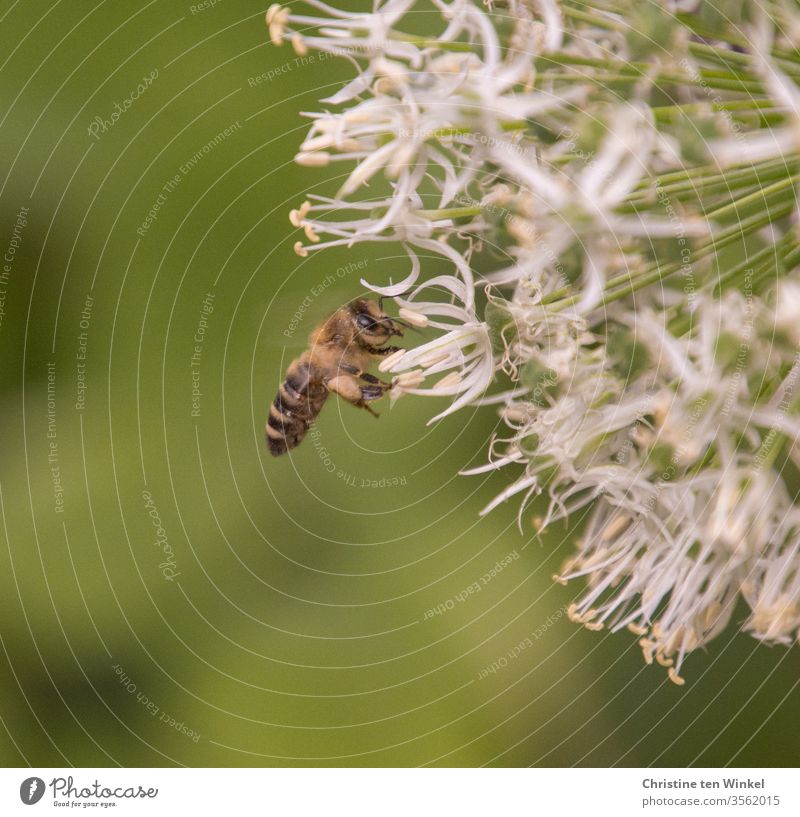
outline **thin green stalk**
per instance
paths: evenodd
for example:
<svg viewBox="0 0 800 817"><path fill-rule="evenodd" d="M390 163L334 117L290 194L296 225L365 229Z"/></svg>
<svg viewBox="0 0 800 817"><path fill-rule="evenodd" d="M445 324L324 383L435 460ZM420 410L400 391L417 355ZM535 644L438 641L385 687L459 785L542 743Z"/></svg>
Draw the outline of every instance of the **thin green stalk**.
<svg viewBox="0 0 800 817"><path fill-rule="evenodd" d="M534 61L534 66L538 69L544 69L551 66L581 66L613 70L621 74L630 74L637 77L642 77L653 67L647 62L623 62L617 59L613 60L605 60L587 57L561 52L556 52L551 54L537 56Z"/></svg>
<svg viewBox="0 0 800 817"><path fill-rule="evenodd" d="M750 286L752 286L765 270L773 269L781 260L785 260L791 252L797 248L794 238L790 235L786 235L779 241L772 245L763 248L719 275L714 285L712 292L714 297L719 297L723 289L734 283L741 274L750 271L751 275Z"/></svg>
<svg viewBox="0 0 800 817"><path fill-rule="evenodd" d="M773 467L778 456L782 452L789 441L789 437L783 432L779 431L773 427L767 434L762 441L756 456L756 462L760 469L769 469ZM800 394L796 394L794 398L790 400L785 410L787 415L795 415L800 407ZM750 482L749 477L746 484Z"/></svg>
<svg viewBox="0 0 800 817"><path fill-rule="evenodd" d="M707 25L696 15L690 12L679 12L674 16L678 21L690 30L701 37L712 40L719 40L721 32L712 26ZM724 33L725 41L733 45L738 45L746 51L749 48L750 44L744 36L737 35L734 30L729 30Z"/></svg>
<svg viewBox="0 0 800 817"><path fill-rule="evenodd" d="M755 164L749 163L738 166L733 166L720 173L718 164L708 164L669 172L660 175L659 179L665 184L680 180L700 177L711 173L718 178L723 178L727 176L734 177L738 174L747 172L752 173L754 168L770 168L775 165L785 167L793 162L800 161L800 152L794 152L786 155ZM637 189L648 188L652 183L648 180L643 180Z"/></svg>
<svg viewBox="0 0 800 817"><path fill-rule="evenodd" d="M415 214L426 219L435 220L461 218L481 215L484 209L481 205L469 206L441 209L425 210L415 211Z"/></svg>
<svg viewBox="0 0 800 817"><path fill-rule="evenodd" d="M719 207L733 200L738 200L764 189L766 184L776 178L781 179L785 174L774 173L773 178L768 178L758 181L749 181L745 184L743 179L739 184L730 185L723 181L719 181L714 184L702 184L670 189L660 189L659 194L668 197L670 201L690 205L694 208L701 207L703 203L707 202L708 206ZM622 214L649 212L657 212L656 204L657 200L655 193L646 197L641 196L631 197L617 209Z"/></svg>
<svg viewBox="0 0 800 817"><path fill-rule="evenodd" d="M750 273L750 278L747 288L750 292L755 290L758 283L765 274L775 269L782 260L785 264L790 254L798 250L793 241L785 237L775 244L764 248L728 270L717 278L711 291L714 298L719 298L724 288L737 283L736 279L743 273ZM677 306L672 308L673 317L668 324L669 331L676 337L680 337L690 331L694 321L693 315L684 313L676 314Z"/></svg>
<svg viewBox="0 0 800 817"><path fill-rule="evenodd" d="M687 110L681 110L676 106L660 106L651 109L657 125L674 125L678 120L687 116L692 117L698 112L709 111L716 113L723 111L730 114L730 120L749 129L758 129L764 126L770 126L782 124L785 120L785 114L780 110L763 107L759 110L751 109L733 110L725 103L703 102L682 106ZM753 102L765 102L772 106L772 100L753 100ZM694 110L689 109L694 106Z"/></svg>
<svg viewBox="0 0 800 817"><path fill-rule="evenodd" d="M431 131L431 137L436 138L443 138L476 134L475 128L471 126L464 126L460 127L444 127L435 129ZM515 132L524 130L528 127L528 123L523 121L515 122L504 122L500 125L502 132Z"/></svg>
<svg viewBox="0 0 800 817"><path fill-rule="evenodd" d="M719 232L711 241L697 248L693 253L693 260L698 260L731 244L749 234L792 212L795 204L786 202L778 205L764 213L760 213ZM602 306L621 299L646 286L664 280L685 268L683 261L678 261L663 267L657 262L633 277L630 273L624 273L613 277L606 282L606 291L601 301ZM570 295L571 287L563 287L542 298L542 304L549 305L559 311L578 302L581 296L577 294Z"/></svg>
<svg viewBox="0 0 800 817"><path fill-rule="evenodd" d="M695 253L695 257L703 257L733 243L745 235L771 223L777 218L787 215L794 209L794 204L788 204L770 213L768 217L760 215L746 229L742 229L742 225L738 224L726 235L720 233L713 242L698 249ZM634 285L610 292L603 296L600 305L606 305L619 300L646 286L664 280L682 270L684 266L682 262L677 262L661 270L656 267L651 272L637 276L634 280ZM578 301L578 295L570 299L574 303Z"/></svg>
<svg viewBox="0 0 800 817"><path fill-rule="evenodd" d="M778 162L721 172L711 173L705 176L695 175L670 183L663 183L666 175L661 175L645 182L629 194L628 201L635 203L656 197L658 193L675 196L682 192L707 194L718 189L724 192L732 192L782 178L789 172L795 170L795 161L782 160ZM657 189L653 182L659 182Z"/></svg>
<svg viewBox="0 0 800 817"><path fill-rule="evenodd" d="M800 243L798 246L786 255L785 262L788 271L792 271L795 267L800 265Z"/></svg>
<svg viewBox="0 0 800 817"><path fill-rule="evenodd" d="M701 100L688 103L676 103L669 105L655 106L650 109L655 113L664 112L696 113L705 111L710 106L721 110L736 111L753 111L758 112L765 109L772 109L776 103L771 99L736 99L719 102L712 100Z"/></svg>
<svg viewBox="0 0 800 817"><path fill-rule="evenodd" d="M392 31L388 34L389 39L413 44L423 48L439 48L444 51L461 52L471 52L475 50L475 46L469 42L445 41L408 34L397 31Z"/></svg>
<svg viewBox="0 0 800 817"><path fill-rule="evenodd" d="M701 72L701 76L704 86L712 90L731 91L747 94L765 96L765 90L761 82L753 78L739 78L734 75L727 77L710 76L705 72ZM565 72L549 72L543 75L548 81L557 80L568 82L580 81L606 85L612 83L635 83L641 81L641 76L619 72L611 73L580 74ZM692 78L683 74L671 72L661 72L653 75L651 80L654 85L672 84L683 85L688 85L694 82Z"/></svg>
<svg viewBox="0 0 800 817"><path fill-rule="evenodd" d="M730 203L707 212L706 216L710 220L719 220L731 215L736 215L750 204L764 201L769 196L775 193L786 191L791 194L792 199L796 198L795 186L800 177L800 175L795 174L781 179L754 192L737 199Z"/></svg>
<svg viewBox="0 0 800 817"><path fill-rule="evenodd" d="M752 65L753 57L751 53L744 53L700 43L689 43L688 50L695 56L714 60L720 64L727 65L734 63L741 65ZM800 78L800 67L798 63L774 53L772 56L774 61L778 63L782 71L793 78Z"/></svg>
<svg viewBox="0 0 800 817"><path fill-rule="evenodd" d="M609 30L620 31L624 29L618 21L607 18L601 17L591 13L582 11L566 4L561 5L562 13L566 16L578 21L590 23L592 25Z"/></svg>

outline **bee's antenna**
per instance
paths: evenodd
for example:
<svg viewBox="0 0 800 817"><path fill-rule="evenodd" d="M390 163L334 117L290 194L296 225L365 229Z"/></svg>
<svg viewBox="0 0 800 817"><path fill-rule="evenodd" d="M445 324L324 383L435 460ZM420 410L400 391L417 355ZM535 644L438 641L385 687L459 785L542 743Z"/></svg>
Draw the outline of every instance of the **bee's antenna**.
<svg viewBox="0 0 800 817"><path fill-rule="evenodd" d="M390 319L395 323L405 328L413 331L424 336L426 334L420 330L420 328L400 318L395 317ZM378 303L379 308L383 313L383 304L386 299L392 299L405 296L413 290L413 287L410 288L401 293L392 296L384 295L379 296Z"/></svg>
<svg viewBox="0 0 800 817"><path fill-rule="evenodd" d="M386 298L392 299L402 297L409 294L413 289L413 287L409 287L408 289L396 295L389 296L387 295L381 295L378 300L379 309L383 310L383 303Z"/></svg>

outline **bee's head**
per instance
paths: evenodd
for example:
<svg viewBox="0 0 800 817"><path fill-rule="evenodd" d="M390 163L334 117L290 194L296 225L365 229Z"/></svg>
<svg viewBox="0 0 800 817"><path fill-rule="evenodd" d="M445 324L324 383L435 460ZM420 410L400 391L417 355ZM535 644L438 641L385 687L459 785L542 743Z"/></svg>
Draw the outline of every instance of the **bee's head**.
<svg viewBox="0 0 800 817"><path fill-rule="evenodd" d="M363 343L369 345L381 345L385 343L393 336L403 336L403 332L398 322L383 313L379 305L376 301L368 299L358 299L350 304L350 310L352 314L357 338Z"/></svg>

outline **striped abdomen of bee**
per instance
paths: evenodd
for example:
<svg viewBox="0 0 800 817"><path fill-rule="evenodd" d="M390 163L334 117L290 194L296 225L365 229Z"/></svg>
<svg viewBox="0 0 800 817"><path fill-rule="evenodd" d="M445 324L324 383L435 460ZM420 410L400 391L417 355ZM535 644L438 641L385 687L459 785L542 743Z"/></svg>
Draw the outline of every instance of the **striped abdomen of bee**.
<svg viewBox="0 0 800 817"><path fill-rule="evenodd" d="M305 355L293 362L288 369L287 374L271 406L266 428L266 435L270 453L276 456L283 454L299 445L304 438L324 405L329 393L312 362Z"/></svg>
<svg viewBox="0 0 800 817"><path fill-rule="evenodd" d="M321 410L328 395L333 392L346 401L377 416L369 403L381 398L391 387L391 383L384 382L365 371L371 360L385 357L400 350L386 343L393 336L403 337L402 322L383 313L379 302L361 298L339 309L310 334L308 350L290 365L286 377L271 407L266 427L266 435L270 453L278 456L296 447L302 441Z"/></svg>

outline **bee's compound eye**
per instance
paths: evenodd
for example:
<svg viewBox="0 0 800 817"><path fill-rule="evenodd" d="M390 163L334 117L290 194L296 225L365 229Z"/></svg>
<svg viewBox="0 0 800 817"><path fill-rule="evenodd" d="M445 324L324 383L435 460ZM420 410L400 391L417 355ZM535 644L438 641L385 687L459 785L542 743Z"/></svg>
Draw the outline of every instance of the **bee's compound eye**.
<svg viewBox="0 0 800 817"><path fill-rule="evenodd" d="M362 313L357 316L356 320L359 327L363 329L374 329L377 325L374 319L370 316L366 314Z"/></svg>

